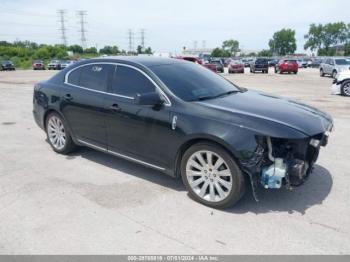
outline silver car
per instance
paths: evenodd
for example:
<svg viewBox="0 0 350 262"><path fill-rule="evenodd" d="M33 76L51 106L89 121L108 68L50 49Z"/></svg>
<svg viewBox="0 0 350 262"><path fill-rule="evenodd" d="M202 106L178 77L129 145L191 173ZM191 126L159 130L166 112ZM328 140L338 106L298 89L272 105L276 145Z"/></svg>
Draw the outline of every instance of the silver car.
<svg viewBox="0 0 350 262"><path fill-rule="evenodd" d="M322 77L326 75L329 75L335 78L337 74L343 71L349 70L350 68L350 60L346 58L327 58L321 63L320 68L320 76Z"/></svg>

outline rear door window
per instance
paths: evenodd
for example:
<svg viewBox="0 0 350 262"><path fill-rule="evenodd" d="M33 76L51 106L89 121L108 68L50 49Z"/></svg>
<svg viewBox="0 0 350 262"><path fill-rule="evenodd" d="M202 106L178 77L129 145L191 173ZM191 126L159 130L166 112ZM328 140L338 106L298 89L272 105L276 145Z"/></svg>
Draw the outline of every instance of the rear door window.
<svg viewBox="0 0 350 262"><path fill-rule="evenodd" d="M71 72L68 78L68 83L76 85L82 87L97 91L107 92L108 88L108 83L112 82L113 73L116 66L109 64L90 64L92 65L87 65L77 69Z"/></svg>

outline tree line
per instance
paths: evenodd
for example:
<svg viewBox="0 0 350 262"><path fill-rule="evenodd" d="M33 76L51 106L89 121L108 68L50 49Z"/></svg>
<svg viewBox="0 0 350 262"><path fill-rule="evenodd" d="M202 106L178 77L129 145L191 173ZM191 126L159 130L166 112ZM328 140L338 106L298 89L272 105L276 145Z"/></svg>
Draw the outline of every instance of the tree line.
<svg viewBox="0 0 350 262"><path fill-rule="evenodd" d="M16 41L12 43L5 41L0 41L0 60L4 60L8 59L12 60L17 67L24 68L29 68L31 65L33 60L43 60L47 62L52 59L68 59L91 58L103 55L117 55L152 54L152 49L149 47L145 49L138 45L136 52L127 52L124 50L119 49L119 47L115 45L111 46L107 45L100 49L99 50L95 47L84 48L79 45L69 45L71 46L57 45L39 44L29 41Z"/></svg>
<svg viewBox="0 0 350 262"><path fill-rule="evenodd" d="M350 24L346 24L343 22L334 22L336 23L318 24L310 24L308 33L304 37L305 41L304 50L310 50L317 53L318 56L330 56L341 55L350 56ZM297 49L295 34L295 30L284 28L274 33L268 44L269 48L256 53L245 54L245 56L261 56L265 57L278 56L282 56L294 54ZM211 55L215 57L228 57L235 56L240 52L239 41L234 39L230 39L223 42L222 46L214 49Z"/></svg>

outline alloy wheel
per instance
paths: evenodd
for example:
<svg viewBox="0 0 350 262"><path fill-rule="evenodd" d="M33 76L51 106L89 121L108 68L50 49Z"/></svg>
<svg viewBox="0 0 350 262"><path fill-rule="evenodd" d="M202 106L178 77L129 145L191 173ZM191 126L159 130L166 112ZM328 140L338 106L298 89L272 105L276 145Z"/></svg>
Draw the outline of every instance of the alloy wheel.
<svg viewBox="0 0 350 262"><path fill-rule="evenodd" d="M47 129L48 135L50 142L54 148L58 150L62 150L65 147L66 143L66 135L63 123L62 122L58 117L54 116L53 116L48 120Z"/></svg>
<svg viewBox="0 0 350 262"><path fill-rule="evenodd" d="M202 150L203 151L198 151L191 155L187 162L186 167L186 177L191 188L193 192L197 195L202 199L211 202L218 202L224 200L230 193L232 189L232 175L228 165L222 157L212 151Z"/></svg>
<svg viewBox="0 0 350 262"><path fill-rule="evenodd" d="M343 92L346 96L350 96L350 82L346 83L345 84L343 87Z"/></svg>

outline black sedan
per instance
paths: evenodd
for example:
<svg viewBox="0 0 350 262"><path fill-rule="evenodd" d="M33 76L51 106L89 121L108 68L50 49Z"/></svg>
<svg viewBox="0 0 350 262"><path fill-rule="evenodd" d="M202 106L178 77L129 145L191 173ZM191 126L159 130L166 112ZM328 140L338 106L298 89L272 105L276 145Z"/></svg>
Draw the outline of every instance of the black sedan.
<svg viewBox="0 0 350 262"><path fill-rule="evenodd" d="M331 116L316 109L297 102L241 88L233 84L221 76L199 65L183 60L146 57L119 57L94 59L77 63L63 70L48 80L36 84L34 90L34 117L38 125L46 132L48 141L55 152L63 154L71 152L78 146L85 146L120 157L163 172L174 177L180 177L193 198L206 205L217 208L223 208L234 204L243 196L247 182L251 184L256 198L258 186L268 189L285 187L290 188L302 184L310 174L317 159L320 147L326 145L333 123Z"/></svg>
<svg viewBox="0 0 350 262"><path fill-rule="evenodd" d="M0 71L14 71L15 69L15 67L13 63L11 63L13 62L9 60L5 60L1 62Z"/></svg>

